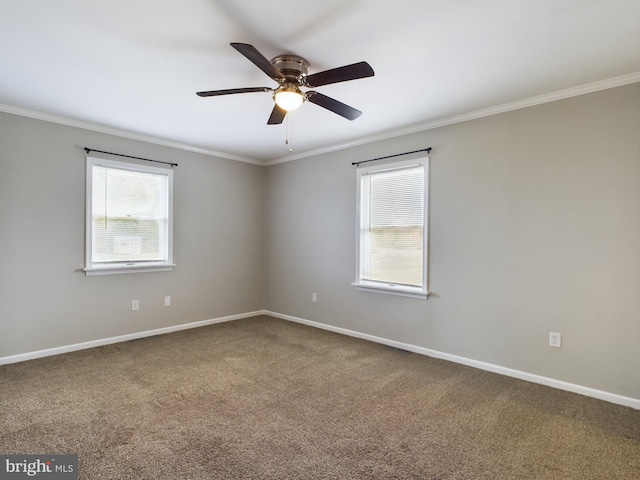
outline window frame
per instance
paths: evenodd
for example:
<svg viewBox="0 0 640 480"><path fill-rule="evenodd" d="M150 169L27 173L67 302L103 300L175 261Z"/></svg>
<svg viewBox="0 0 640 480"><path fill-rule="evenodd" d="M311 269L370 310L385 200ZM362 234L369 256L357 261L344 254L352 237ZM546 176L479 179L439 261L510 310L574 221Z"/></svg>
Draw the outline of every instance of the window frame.
<svg viewBox="0 0 640 480"><path fill-rule="evenodd" d="M137 273L163 271L171 271L175 265L173 261L173 170L169 168L158 167L135 162L107 159L88 155L86 159L85 238L85 264L84 271L86 276L99 275ZM102 167L167 176L167 213L166 240L166 258L162 260L144 261L96 262L93 258L93 245L94 241L93 222L93 179L94 167Z"/></svg>
<svg viewBox="0 0 640 480"><path fill-rule="evenodd" d="M377 293L388 294L421 299L427 299L430 293L428 289L428 265L429 217L428 213L429 185L429 156L425 156L399 162L388 163L371 166L358 167L356 175L357 179L356 206L356 247L355 280L352 284L356 290ZM390 282L387 283L367 280L363 279L363 266L365 262L365 246L363 242L362 223L365 209L369 208L364 204L362 188L363 184L363 177L372 173L404 169L416 166L422 166L424 173L423 237L422 274L421 286L398 285Z"/></svg>

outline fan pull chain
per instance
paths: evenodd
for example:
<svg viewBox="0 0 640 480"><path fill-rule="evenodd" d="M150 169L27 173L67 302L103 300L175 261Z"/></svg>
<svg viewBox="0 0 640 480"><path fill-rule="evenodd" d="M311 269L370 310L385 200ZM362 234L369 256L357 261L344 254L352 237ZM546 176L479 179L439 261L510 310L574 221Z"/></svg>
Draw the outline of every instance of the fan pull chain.
<svg viewBox="0 0 640 480"><path fill-rule="evenodd" d="M289 122L290 122L291 113L289 111L289 113L285 118L285 124L286 132L285 145L289 145L289 153L291 154L293 153L293 149L290 145L292 144L291 138L291 134Z"/></svg>

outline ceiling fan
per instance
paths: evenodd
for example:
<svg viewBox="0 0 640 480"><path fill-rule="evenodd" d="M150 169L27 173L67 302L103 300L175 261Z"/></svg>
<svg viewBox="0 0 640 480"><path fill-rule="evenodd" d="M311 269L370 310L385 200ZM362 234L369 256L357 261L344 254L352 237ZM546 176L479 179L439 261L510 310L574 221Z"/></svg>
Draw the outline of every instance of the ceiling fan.
<svg viewBox="0 0 640 480"><path fill-rule="evenodd" d="M297 109L304 101L308 101L350 120L354 120L360 116L362 112L332 98L315 91L302 92L301 87L309 87L313 88L325 85L374 76L374 71L367 62L360 62L308 75L310 65L308 61L299 56L287 54L279 55L270 60L265 57L252 45L243 43L231 43L230 45L247 58L271 78L279 84L276 88L262 87L253 87L197 92L198 96L205 97L244 93L263 92L272 92L275 104L267 124L272 125L281 124L288 112Z"/></svg>

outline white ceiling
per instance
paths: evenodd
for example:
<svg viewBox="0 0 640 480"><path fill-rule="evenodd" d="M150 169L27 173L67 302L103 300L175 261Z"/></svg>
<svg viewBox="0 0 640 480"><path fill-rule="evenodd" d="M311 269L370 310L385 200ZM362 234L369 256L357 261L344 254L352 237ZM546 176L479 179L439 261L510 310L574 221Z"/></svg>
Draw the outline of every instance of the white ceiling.
<svg viewBox="0 0 640 480"><path fill-rule="evenodd" d="M527 99L586 91L581 85L604 86L640 81L640 0L285 0L128 0L0 0L0 110L79 124L210 153L257 162L273 162L426 128L472 114L494 111L496 106L525 104ZM281 125L269 127L266 123L274 103L269 93L254 93L205 98L196 97L195 91L245 87L275 87L276 83L230 46L230 42L252 43L267 59L284 52L304 56L311 64L311 73L365 60L373 67L376 76L315 89L365 112L352 122L308 102ZM286 146L287 130L291 143Z"/></svg>

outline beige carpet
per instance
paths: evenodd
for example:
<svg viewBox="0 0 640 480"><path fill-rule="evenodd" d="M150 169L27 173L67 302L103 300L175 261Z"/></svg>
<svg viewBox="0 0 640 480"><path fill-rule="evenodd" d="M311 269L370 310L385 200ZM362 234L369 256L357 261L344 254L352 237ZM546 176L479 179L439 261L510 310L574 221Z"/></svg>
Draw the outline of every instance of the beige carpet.
<svg viewBox="0 0 640 480"><path fill-rule="evenodd" d="M79 454L80 479L602 479L640 479L640 411L522 381L267 317L257 317L193 330L0 367L0 454Z"/></svg>

